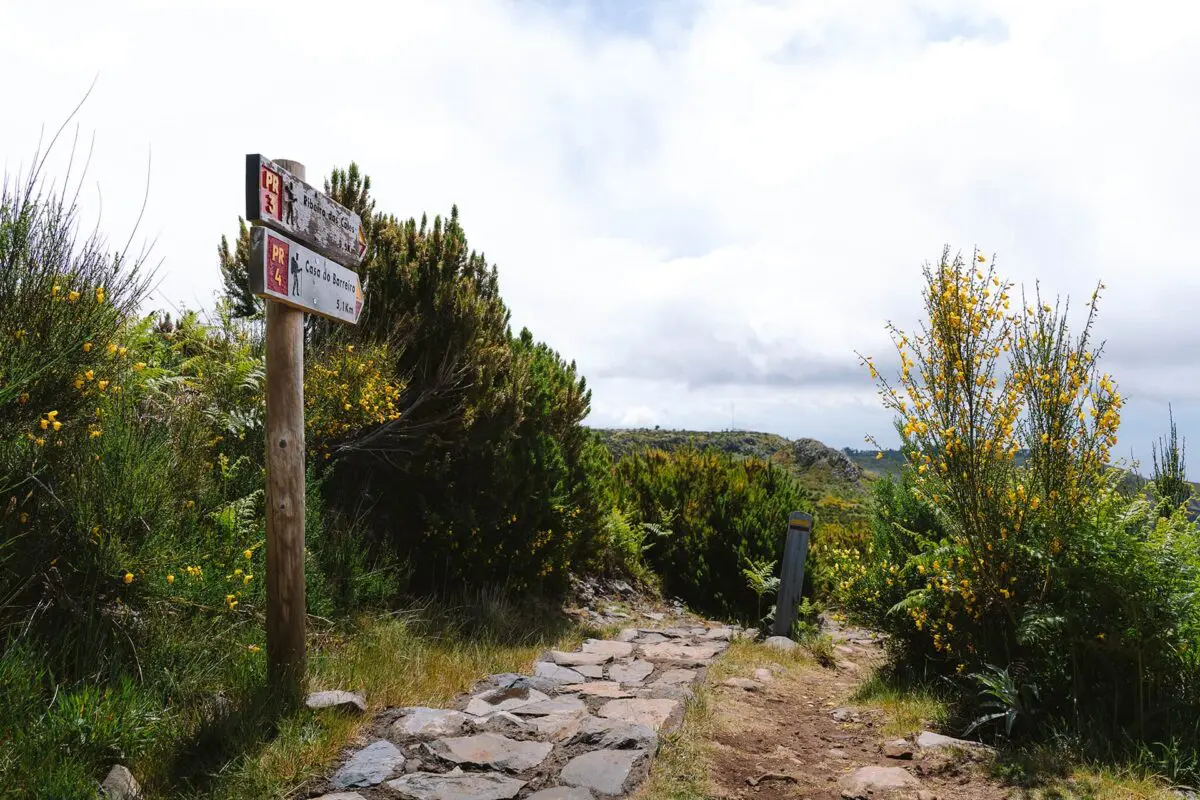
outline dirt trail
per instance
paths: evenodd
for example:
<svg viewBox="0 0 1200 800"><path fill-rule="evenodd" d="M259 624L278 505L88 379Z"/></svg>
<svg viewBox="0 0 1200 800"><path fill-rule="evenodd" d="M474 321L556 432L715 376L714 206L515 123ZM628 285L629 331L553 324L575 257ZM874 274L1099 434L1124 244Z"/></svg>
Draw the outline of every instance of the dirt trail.
<svg viewBox="0 0 1200 800"><path fill-rule="evenodd" d="M1010 790L987 778L978 764L960 751L919 749L909 742L913 755L905 759L886 757L881 746L900 737L885 736L882 729L887 720L883 710L853 704L850 698L858 684L882 658L881 646L863 630L834 628L837 667L771 665L768 659L730 669L736 677L751 678L756 669L769 668L775 676L757 691L718 684L714 688L714 746L709 759L709 773L714 796L728 800L736 798L828 800L855 797L936 800L998 800L1011 797ZM885 767L894 778L898 767L910 774L914 784L904 789L862 791L849 790L846 781L859 767Z"/></svg>

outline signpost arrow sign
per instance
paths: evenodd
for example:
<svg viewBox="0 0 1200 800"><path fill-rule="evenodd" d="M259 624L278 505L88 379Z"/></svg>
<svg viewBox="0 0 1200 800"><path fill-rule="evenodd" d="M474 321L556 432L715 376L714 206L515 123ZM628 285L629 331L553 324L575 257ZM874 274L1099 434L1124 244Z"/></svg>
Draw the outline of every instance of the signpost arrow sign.
<svg viewBox="0 0 1200 800"><path fill-rule="evenodd" d="M249 282L252 293L325 317L355 324L362 310L363 296L358 274L339 265L310 249L263 227L254 227L252 233Z"/></svg>
<svg viewBox="0 0 1200 800"><path fill-rule="evenodd" d="M279 164L257 154L246 156L246 188L247 220L264 225L295 240L340 264L358 266L366 254L366 242L360 216L311 186Z"/></svg>

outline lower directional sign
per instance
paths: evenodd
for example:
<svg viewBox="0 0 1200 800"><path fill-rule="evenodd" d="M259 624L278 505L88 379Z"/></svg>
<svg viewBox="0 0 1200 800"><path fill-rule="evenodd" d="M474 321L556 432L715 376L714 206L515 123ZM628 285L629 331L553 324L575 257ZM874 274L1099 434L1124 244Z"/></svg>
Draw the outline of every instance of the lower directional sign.
<svg viewBox="0 0 1200 800"><path fill-rule="evenodd" d="M281 302L311 313L353 324L357 322L363 303L363 295L357 273L337 264L314 251L264 227L254 227L252 231L252 242L249 275L250 289L254 294Z"/></svg>

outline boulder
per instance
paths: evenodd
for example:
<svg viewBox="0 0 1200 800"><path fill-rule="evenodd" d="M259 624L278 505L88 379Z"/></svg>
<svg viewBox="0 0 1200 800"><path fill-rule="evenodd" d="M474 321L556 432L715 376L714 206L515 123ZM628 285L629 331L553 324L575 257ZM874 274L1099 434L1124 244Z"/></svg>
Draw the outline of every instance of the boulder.
<svg viewBox="0 0 1200 800"><path fill-rule="evenodd" d="M533 741L519 741L494 733L485 733L466 737L455 737L437 740L427 746L432 753L442 759L457 764L491 768L519 772L536 767L542 763L552 750L552 744Z"/></svg>
<svg viewBox="0 0 1200 800"><path fill-rule="evenodd" d="M914 789L919 786L918 780L906 770L899 767L866 766L855 770L843 778L840 785L842 797L848 800L873 800L898 790Z"/></svg>
<svg viewBox="0 0 1200 800"><path fill-rule="evenodd" d="M527 783L496 773L473 773L439 774L424 772L416 772L388 782L386 785L407 800L512 800Z"/></svg>
<svg viewBox="0 0 1200 800"><path fill-rule="evenodd" d="M367 709L365 699L361 694L338 690L329 690L311 693L306 698L305 703L308 708L313 709L333 708L342 711L353 713L364 713Z"/></svg>
<svg viewBox="0 0 1200 800"><path fill-rule="evenodd" d="M571 786L586 788L607 795L617 795L622 793L635 763L646 755L645 751L635 750L598 750L575 757L569 761L560 774L560 781Z"/></svg>
<svg viewBox="0 0 1200 800"><path fill-rule="evenodd" d="M335 788L340 789L374 786L395 775L403 769L405 758L401 751L389 741L379 740L360 750L333 775L331 782Z"/></svg>

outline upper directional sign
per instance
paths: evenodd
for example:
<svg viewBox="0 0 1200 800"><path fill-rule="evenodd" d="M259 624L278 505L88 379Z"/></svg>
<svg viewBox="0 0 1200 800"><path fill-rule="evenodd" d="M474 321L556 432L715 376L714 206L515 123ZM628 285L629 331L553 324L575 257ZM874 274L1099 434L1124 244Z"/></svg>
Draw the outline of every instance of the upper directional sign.
<svg viewBox="0 0 1200 800"><path fill-rule="evenodd" d="M246 186L247 220L265 225L294 239L338 263L355 267L361 263L367 249L360 216L351 211L273 162L256 153L246 156Z"/></svg>
<svg viewBox="0 0 1200 800"><path fill-rule="evenodd" d="M355 324L362 310L363 295L357 273L326 258L320 254L263 227L254 227L252 233L249 284L254 294L272 299L317 315Z"/></svg>

